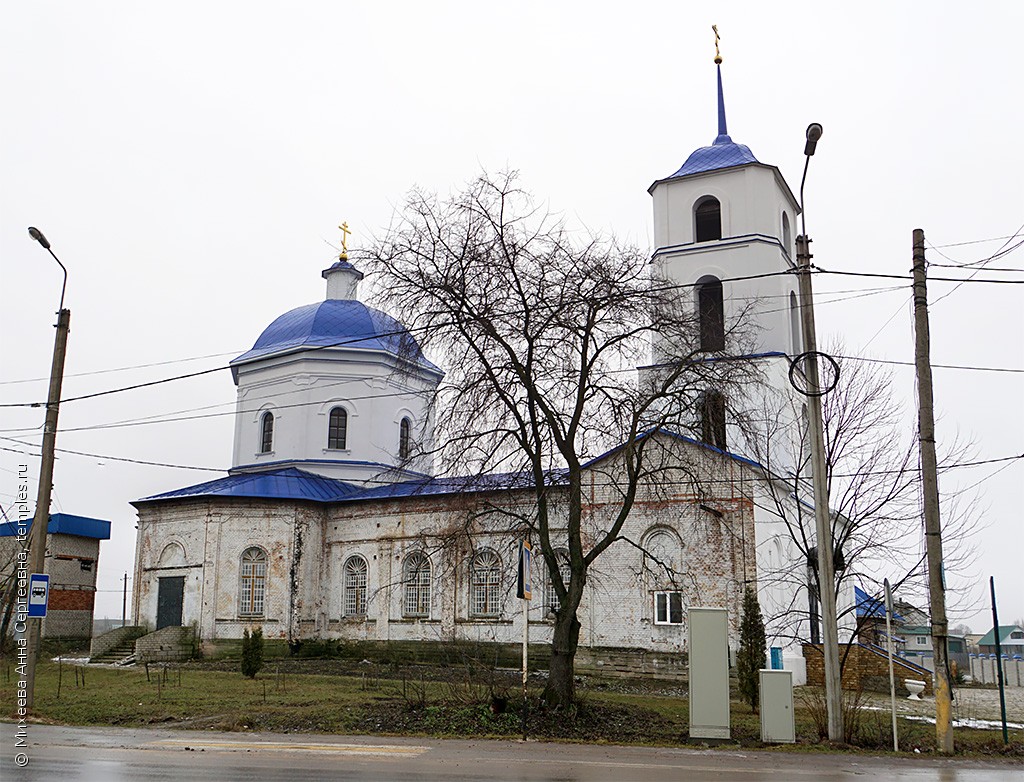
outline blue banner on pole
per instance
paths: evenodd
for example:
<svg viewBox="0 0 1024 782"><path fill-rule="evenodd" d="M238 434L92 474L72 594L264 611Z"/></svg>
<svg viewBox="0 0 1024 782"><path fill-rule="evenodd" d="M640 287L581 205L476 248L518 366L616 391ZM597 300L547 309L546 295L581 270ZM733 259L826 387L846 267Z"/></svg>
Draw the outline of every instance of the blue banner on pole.
<svg viewBox="0 0 1024 782"><path fill-rule="evenodd" d="M44 574L30 574L28 617L45 617L47 612L48 597L49 589L49 576Z"/></svg>

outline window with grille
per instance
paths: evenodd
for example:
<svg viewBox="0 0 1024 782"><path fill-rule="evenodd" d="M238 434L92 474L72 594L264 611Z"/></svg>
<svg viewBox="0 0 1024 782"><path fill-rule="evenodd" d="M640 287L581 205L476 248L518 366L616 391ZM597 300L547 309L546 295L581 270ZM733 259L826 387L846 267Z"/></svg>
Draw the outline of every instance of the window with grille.
<svg viewBox="0 0 1024 782"><path fill-rule="evenodd" d="M367 612L367 562L361 557L353 556L346 561L344 567L344 616L349 617L365 616Z"/></svg>
<svg viewBox="0 0 1024 782"><path fill-rule="evenodd" d="M268 453L272 452L273 446L274 416L270 411L264 413L261 419L261 430L260 453Z"/></svg>
<svg viewBox="0 0 1024 782"><path fill-rule="evenodd" d="M404 460L410 458L412 447L411 433L412 427L412 422L410 418L406 417L401 420L400 427L399 450L399 457Z"/></svg>
<svg viewBox="0 0 1024 782"><path fill-rule="evenodd" d="M261 548L253 547L248 549L243 553L241 561L241 571L239 613L243 615L262 615L264 611L267 563L267 555Z"/></svg>
<svg viewBox="0 0 1024 782"><path fill-rule="evenodd" d="M347 412L344 408L336 407L331 410L329 417L328 449L345 449L347 446Z"/></svg>
<svg viewBox="0 0 1024 782"><path fill-rule="evenodd" d="M496 616L500 614L499 600L500 596L501 566L500 560L497 554L490 550L484 550L477 553L473 558L471 572L471 614L475 616Z"/></svg>
<svg viewBox="0 0 1024 782"><path fill-rule="evenodd" d="M545 615L552 615L556 614L560 607L560 602L557 594L555 590L553 581L550 571L547 576L545 584L544 605ZM568 588L570 573L569 555L567 550L563 548L555 549L555 557L558 563L558 569L563 581L563 585Z"/></svg>
<svg viewBox="0 0 1024 782"><path fill-rule="evenodd" d="M682 593L677 591L654 592L655 606L654 624L659 625L668 625L683 624L683 608Z"/></svg>
<svg viewBox="0 0 1024 782"><path fill-rule="evenodd" d="M430 612L430 598L431 576L430 564L425 554L417 552L407 556L404 567L404 615L408 617L428 617Z"/></svg>

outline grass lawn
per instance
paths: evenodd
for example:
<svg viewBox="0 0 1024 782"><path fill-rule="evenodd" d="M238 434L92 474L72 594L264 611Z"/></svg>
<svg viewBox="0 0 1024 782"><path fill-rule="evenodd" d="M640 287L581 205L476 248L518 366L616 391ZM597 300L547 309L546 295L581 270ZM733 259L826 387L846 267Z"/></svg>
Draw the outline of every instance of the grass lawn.
<svg viewBox="0 0 1024 782"><path fill-rule="evenodd" d="M489 673L485 681L454 668L333 665L331 660L272 660L254 681L237 673L237 663L150 666L149 675L143 667L106 668L44 662L39 665L35 699L38 719L61 724L178 727L197 729L515 738L522 735L522 699L513 673ZM531 737L557 740L632 744L685 745L688 739L688 709L684 686L664 682L585 679L579 687L580 704L572 713L544 711L538 700L541 682L532 690L528 726ZM1021 731L1012 731L1010 748L1004 748L999 731L956 729L958 752L1024 758L1024 738ZM859 747L884 752L891 746L889 714L884 711L860 711ZM761 747L759 717L744 704L734 701L731 708L732 738L725 746ZM797 745L779 748L800 751L834 750L838 748L820 742L812 711L798 694L796 706ZM900 720L901 748L931 752L934 746L934 726ZM0 715L13 715L16 682L11 661L0 662Z"/></svg>

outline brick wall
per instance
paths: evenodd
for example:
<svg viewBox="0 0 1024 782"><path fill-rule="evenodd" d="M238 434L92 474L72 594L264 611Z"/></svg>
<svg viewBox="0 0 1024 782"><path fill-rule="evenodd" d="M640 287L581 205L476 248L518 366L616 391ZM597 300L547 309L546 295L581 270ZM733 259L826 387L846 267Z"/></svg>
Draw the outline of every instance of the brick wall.
<svg viewBox="0 0 1024 782"><path fill-rule="evenodd" d="M179 661L189 659L193 654L194 643L192 629L188 627L166 627L142 637L136 641L135 648L136 659L138 663Z"/></svg>
<svg viewBox="0 0 1024 782"><path fill-rule="evenodd" d="M889 692L888 658L885 654L877 653L864 646L856 645L850 649L843 666L842 681L842 689L854 691L859 689L878 692ZM896 683L897 692L906 695L910 693L903 683L906 678L925 682L924 694L933 695L931 675L927 670L894 657L894 676ZM824 686L824 658L822 645L804 644L803 649L807 673L807 684L811 686ZM841 645L840 652L841 661L847 649Z"/></svg>

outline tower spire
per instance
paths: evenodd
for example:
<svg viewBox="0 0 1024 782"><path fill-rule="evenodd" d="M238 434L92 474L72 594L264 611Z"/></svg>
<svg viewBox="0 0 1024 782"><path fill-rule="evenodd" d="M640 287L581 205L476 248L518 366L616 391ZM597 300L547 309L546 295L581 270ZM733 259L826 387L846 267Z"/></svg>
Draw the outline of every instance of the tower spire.
<svg viewBox="0 0 1024 782"><path fill-rule="evenodd" d="M721 64L723 60L720 53L719 46L720 36L717 29L717 25L711 25L715 35L715 49L716 49L714 61L716 65L717 77L718 134L713 144L717 145L720 144L732 143L731 137L728 135L721 70Z"/></svg>

